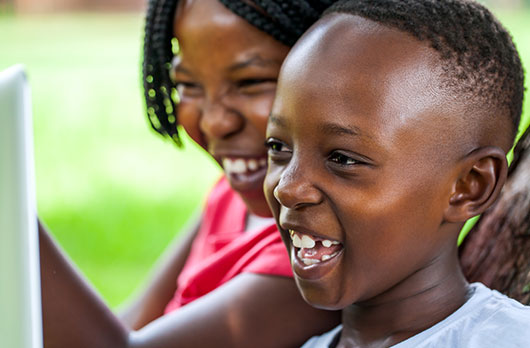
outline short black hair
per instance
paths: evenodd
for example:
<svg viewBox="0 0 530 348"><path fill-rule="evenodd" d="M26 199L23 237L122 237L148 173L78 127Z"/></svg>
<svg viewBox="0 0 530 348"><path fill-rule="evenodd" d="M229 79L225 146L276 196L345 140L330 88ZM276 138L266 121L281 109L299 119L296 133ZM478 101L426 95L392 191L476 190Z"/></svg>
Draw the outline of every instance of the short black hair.
<svg viewBox="0 0 530 348"><path fill-rule="evenodd" d="M179 145L181 144L177 129L178 125L175 104L176 91L169 75L173 54L173 21L179 0L149 0L147 10L145 24L142 73L147 115L152 127L159 133L172 139ZM218 0L226 7L257 28L272 36L272 37L288 46L292 46L297 40L312 24L318 20L326 8L327 8L337 0Z"/></svg>
<svg viewBox="0 0 530 348"><path fill-rule="evenodd" d="M520 58L510 35L489 10L475 1L461 0L347 0L338 2L325 11L324 16L335 13L342 13L355 15L410 34L422 41L427 41L433 49L439 52L443 63L444 86L472 103L492 107L496 110L502 110L508 113L513 126L512 141L516 134L521 116L524 91L524 73Z"/></svg>

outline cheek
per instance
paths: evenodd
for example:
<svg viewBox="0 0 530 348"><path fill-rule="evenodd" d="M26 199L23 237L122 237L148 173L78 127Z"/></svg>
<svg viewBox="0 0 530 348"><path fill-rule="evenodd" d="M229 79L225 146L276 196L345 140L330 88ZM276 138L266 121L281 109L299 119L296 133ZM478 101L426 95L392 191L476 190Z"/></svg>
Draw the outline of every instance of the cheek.
<svg viewBox="0 0 530 348"><path fill-rule="evenodd" d="M259 134L265 137L268 118L272 108L272 104L274 99L274 92L271 91L259 96L256 96L248 98L244 98L240 103L240 109L246 117L254 126L258 130Z"/></svg>
<svg viewBox="0 0 530 348"><path fill-rule="evenodd" d="M267 173L265 178L263 187L266 200L274 216L277 217L279 210L279 205L277 201L274 196L274 189L277 185L279 180L280 170L273 165L271 165L269 160Z"/></svg>
<svg viewBox="0 0 530 348"><path fill-rule="evenodd" d="M188 135L198 144L205 149L206 145L204 142L200 128L200 112L198 108L194 103L183 100L179 103L177 108L178 122L185 130Z"/></svg>

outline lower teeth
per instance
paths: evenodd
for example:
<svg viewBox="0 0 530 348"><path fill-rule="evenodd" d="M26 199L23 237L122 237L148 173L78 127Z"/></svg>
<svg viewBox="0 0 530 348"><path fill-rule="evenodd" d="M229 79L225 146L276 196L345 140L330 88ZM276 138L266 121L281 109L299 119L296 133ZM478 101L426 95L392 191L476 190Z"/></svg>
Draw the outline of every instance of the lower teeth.
<svg viewBox="0 0 530 348"><path fill-rule="evenodd" d="M304 258L302 254L302 249L300 249L297 253L297 257L306 265L311 265L316 264L321 262L326 261L332 258L338 254L338 251L335 252L330 255L326 255L326 254L321 257L321 260L317 259L308 258Z"/></svg>
<svg viewBox="0 0 530 348"><path fill-rule="evenodd" d="M305 258L303 259L302 259L305 265L312 265L318 263L322 262L321 261L317 259L309 259Z"/></svg>

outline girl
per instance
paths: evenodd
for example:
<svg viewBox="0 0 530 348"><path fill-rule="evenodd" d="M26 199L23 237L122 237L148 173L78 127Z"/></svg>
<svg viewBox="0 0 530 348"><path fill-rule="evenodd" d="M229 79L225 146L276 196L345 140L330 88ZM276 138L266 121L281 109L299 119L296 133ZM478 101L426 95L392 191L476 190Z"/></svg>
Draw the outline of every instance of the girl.
<svg viewBox="0 0 530 348"><path fill-rule="evenodd" d="M265 128L275 90L280 66L291 45L332 1L235 1L199 0L175 1L157 0L149 2L146 24L144 74L148 115L155 129L178 142L177 123L223 167L225 175L212 190L200 220L164 263L145 292L124 312L120 321L77 274L41 226L41 263L45 347L295 347L313 335L333 327L338 321L337 313L315 310L302 301L293 282L288 259L264 198L262 185L266 169ZM178 38L179 53L173 58L171 42L173 36ZM175 86L178 91L179 104L175 105L170 97Z"/></svg>

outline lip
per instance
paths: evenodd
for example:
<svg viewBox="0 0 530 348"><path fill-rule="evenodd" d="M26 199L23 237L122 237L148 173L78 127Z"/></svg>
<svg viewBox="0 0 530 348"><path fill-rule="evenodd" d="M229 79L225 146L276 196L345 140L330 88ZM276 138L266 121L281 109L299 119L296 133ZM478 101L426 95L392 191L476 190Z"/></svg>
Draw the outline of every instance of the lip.
<svg viewBox="0 0 530 348"><path fill-rule="evenodd" d="M227 171L224 167L223 170L233 189L241 193L258 190L261 192L262 190L264 180L267 170L267 166L262 167L254 171L243 173L235 173ZM243 154L236 154L232 153L230 154L218 154L215 156L219 163L223 164L223 159L227 158L230 159L240 159L249 160L253 159L259 162L261 160L266 160L267 158L266 154L255 155Z"/></svg>
<svg viewBox="0 0 530 348"><path fill-rule="evenodd" d="M330 273L336 268L340 261L342 257L344 252L344 248L341 249L336 256L328 260L317 263L318 264L307 265L301 260L297 257L296 252L296 248L290 242L290 253L292 268L297 277L301 279L310 280L317 280L325 276Z"/></svg>
<svg viewBox="0 0 530 348"><path fill-rule="evenodd" d="M300 233L312 236L314 239L319 240L325 240L336 241L342 243L340 240L331 237L308 229L298 224L290 222L287 222L283 221L285 222L280 222L280 227L284 232L287 236L289 230L293 230Z"/></svg>
<svg viewBox="0 0 530 348"><path fill-rule="evenodd" d="M266 167L258 170L254 172L248 174L244 174L238 173L239 174L231 173L229 174L225 172L225 174L229 181L233 189L239 192L243 192L258 189L262 190L264 179L267 171Z"/></svg>

